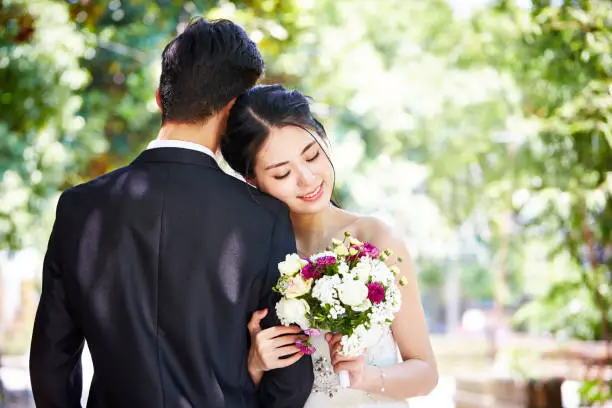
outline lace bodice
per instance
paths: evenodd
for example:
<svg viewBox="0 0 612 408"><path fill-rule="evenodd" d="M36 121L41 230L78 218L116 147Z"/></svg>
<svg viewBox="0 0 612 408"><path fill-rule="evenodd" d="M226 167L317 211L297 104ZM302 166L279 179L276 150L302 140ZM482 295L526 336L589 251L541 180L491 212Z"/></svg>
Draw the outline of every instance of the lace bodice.
<svg viewBox="0 0 612 408"><path fill-rule="evenodd" d="M376 395L357 390L340 388L338 376L334 371L330 361L329 348L323 334L312 339L312 344L316 347L316 351L313 355L314 381L312 394L306 404L306 408L331 408L342 407L365 408L372 406L397 407L409 407L407 402L394 400L381 395ZM381 329L372 333L371 337L368 342L370 346L368 347L366 364L378 366L394 365L401 361L398 349L390 329Z"/></svg>

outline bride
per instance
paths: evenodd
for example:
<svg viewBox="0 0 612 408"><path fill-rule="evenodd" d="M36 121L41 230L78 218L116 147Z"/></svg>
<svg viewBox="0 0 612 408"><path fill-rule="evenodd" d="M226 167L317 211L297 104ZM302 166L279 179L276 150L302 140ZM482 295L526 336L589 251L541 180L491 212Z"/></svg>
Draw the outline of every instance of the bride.
<svg viewBox="0 0 612 408"><path fill-rule="evenodd" d="M361 241L371 242L378 247L391 249L393 254L403 259L401 264L402 274L408 277L408 284L401 287L402 305L390 329L379 333L364 354L358 357L345 357L338 354L340 334L325 333L312 339L317 351L312 355L315 378L313 390L305 406L313 408L355 407L362 408L373 406L407 407L406 399L427 394L436 386L438 378L436 364L429 338L414 271L411 265L408 251L400 236L378 219L345 211L332 203L331 198L334 185L334 170L326 149L328 141L323 126L311 115L308 99L298 91L287 90L280 85L257 86L237 99L228 118L226 134L221 143L222 156L232 168L254 186L284 202L290 210L299 255L305 257L324 250L333 238L342 239L346 231ZM295 327L274 327L264 330L259 329L259 323L268 311L254 312L249 327L252 339L249 355L249 371L256 385L265 371L290 365L303 356L294 343L299 336ZM344 369L350 374L350 388L340 388L336 373Z"/></svg>

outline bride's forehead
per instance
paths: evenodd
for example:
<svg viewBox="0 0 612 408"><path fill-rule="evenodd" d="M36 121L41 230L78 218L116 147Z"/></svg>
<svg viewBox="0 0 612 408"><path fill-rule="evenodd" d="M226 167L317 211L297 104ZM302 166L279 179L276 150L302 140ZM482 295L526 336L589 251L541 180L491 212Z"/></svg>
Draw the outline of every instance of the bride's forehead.
<svg viewBox="0 0 612 408"><path fill-rule="evenodd" d="M267 156L272 154L277 155L287 154L291 155L300 154L304 148L310 143L317 140L309 132L301 128L294 126L288 126L280 128L272 128L266 140L262 146L260 153Z"/></svg>

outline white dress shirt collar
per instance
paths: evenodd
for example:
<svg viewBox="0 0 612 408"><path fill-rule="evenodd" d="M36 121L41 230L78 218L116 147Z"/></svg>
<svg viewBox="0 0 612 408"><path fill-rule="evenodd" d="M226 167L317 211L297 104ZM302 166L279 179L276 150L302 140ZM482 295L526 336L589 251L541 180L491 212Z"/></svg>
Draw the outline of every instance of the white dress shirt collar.
<svg viewBox="0 0 612 408"><path fill-rule="evenodd" d="M168 147L179 148L194 150L199 151L206 154L210 156L214 159L216 155L210 149L202 145L195 143L186 141L178 140L156 140L158 139L152 141L148 144L147 149L151 149Z"/></svg>

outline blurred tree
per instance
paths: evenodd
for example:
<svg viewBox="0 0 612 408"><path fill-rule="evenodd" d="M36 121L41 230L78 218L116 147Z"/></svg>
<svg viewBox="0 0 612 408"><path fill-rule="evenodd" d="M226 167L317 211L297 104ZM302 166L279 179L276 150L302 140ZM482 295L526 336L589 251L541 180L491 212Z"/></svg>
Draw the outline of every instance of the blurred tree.
<svg viewBox="0 0 612 408"><path fill-rule="evenodd" d="M472 65L478 59L513 77L521 92L520 107L525 123L533 125L530 132L522 134L524 140L516 159L522 162L513 168L516 182L513 197L518 216L529 229L532 236L547 237L553 242L552 257L568 254L574 266L574 273L555 283L538 302L542 318L549 322L548 329L584 339L608 341L608 358L612 359L610 341L612 319L612 168L612 2L598 0L568 1L539 1L533 2L530 10L520 8L511 1L499 1L496 7L484 11L474 19L476 38L465 45L466 64ZM550 319L550 310L556 310L556 319ZM594 398L606 398L603 392ZM505 160L505 165L510 167L511 161Z"/></svg>
<svg viewBox="0 0 612 408"><path fill-rule="evenodd" d="M29 245L46 229L41 228L36 215L47 208L49 197L54 195L64 179L76 170L93 153L104 150L103 140L97 135L84 130L86 121L79 113L83 99L77 94L86 84L89 78L88 72L79 66L79 57L86 52L86 40L70 22L66 7L47 0L5 0L0 8L0 136L0 197L0 249L15 249Z"/></svg>

